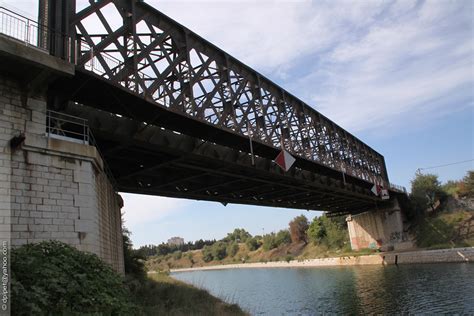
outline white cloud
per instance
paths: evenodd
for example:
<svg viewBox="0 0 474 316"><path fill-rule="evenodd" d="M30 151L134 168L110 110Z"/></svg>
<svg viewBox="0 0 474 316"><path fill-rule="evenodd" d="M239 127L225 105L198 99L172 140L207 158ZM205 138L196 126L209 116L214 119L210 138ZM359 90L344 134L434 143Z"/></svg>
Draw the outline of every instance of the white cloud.
<svg viewBox="0 0 474 316"><path fill-rule="evenodd" d="M138 195L136 194L120 193L124 200L124 206L122 210L124 214L125 226L134 231L134 228L146 223L150 224L157 221L162 220L172 213L179 212L188 202L181 199L176 199L154 196Z"/></svg>
<svg viewBox="0 0 474 316"><path fill-rule="evenodd" d="M165 1L148 1L148 2L249 65L265 73L342 126L353 132L368 131L407 128L418 118L428 120L441 117L450 111L458 111L472 106L473 93L468 91L473 85L473 40L472 1L434 1L426 2L404 1L366 1L356 2L350 1L324 2L294 1L277 4L273 1L247 1L243 3L233 1L209 2Z"/></svg>
<svg viewBox="0 0 474 316"><path fill-rule="evenodd" d="M473 60L473 26L469 11L462 7L462 2L443 2L442 9L433 9L433 3L429 2L407 13L398 6L395 14L390 11L367 28L364 34L353 33L350 40L340 43L319 58L323 60L320 65L324 70L314 69L306 76L297 82L297 89L301 91L308 86L305 82L314 82L319 85L310 93L310 98L320 111L351 131L359 131L383 129L386 133L388 128L406 128L415 121L418 123L442 116L449 112L458 111L473 106L473 96L472 87L474 83Z"/></svg>
<svg viewBox="0 0 474 316"><path fill-rule="evenodd" d="M467 90L474 85L473 62L474 50L472 13L473 1L429 1L425 2L407 1L302 1L250 0L246 1L226 0L221 1L157 0L148 0L147 3L168 15L255 69L262 72L351 132L367 131L390 127L395 130L408 127L414 116L420 116L427 120L441 116L447 112L447 107L455 101L455 110L461 110L472 106L473 93ZM78 0L78 9L88 5L86 0ZM23 0L18 2L17 6L23 7L31 1Z"/></svg>

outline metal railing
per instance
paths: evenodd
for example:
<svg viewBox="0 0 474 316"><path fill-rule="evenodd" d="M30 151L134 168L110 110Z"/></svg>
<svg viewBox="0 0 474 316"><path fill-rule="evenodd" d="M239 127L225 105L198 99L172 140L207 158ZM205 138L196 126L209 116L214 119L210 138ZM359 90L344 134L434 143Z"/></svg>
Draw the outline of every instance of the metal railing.
<svg viewBox="0 0 474 316"><path fill-rule="evenodd" d="M47 123L46 130L47 136L53 138L57 138L84 144L90 145L90 131L86 119L84 119L66 114L49 110L47 112Z"/></svg>
<svg viewBox="0 0 474 316"><path fill-rule="evenodd" d="M61 50L61 58L68 61L71 61L71 51L72 47L71 38L67 35L56 31L46 26L8 9L4 7L0 7L0 33L21 42L27 46L32 46L50 54Z"/></svg>
<svg viewBox="0 0 474 316"><path fill-rule="evenodd" d="M102 160L103 168L113 187L117 189L117 184L112 172L99 148L97 143L88 125L88 120L82 118L59 112L48 110L47 115L46 136L49 138L59 139L91 146L95 147Z"/></svg>
<svg viewBox="0 0 474 316"><path fill-rule="evenodd" d="M407 194L407 192L406 188L400 185L395 184L391 183L389 183L389 189L394 190L392 191L397 191Z"/></svg>

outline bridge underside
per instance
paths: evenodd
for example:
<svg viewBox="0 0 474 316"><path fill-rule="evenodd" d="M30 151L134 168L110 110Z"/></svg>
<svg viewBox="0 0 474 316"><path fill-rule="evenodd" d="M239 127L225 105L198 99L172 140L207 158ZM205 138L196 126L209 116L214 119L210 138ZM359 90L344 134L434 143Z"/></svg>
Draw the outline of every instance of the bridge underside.
<svg viewBox="0 0 474 316"><path fill-rule="evenodd" d="M269 159L261 156L255 156L253 166L251 155L242 151L158 127L149 125L85 106L68 104L67 113L88 119L90 127L115 179L118 191L134 193L230 203L329 211L332 215L343 214L356 214L383 204L369 189L354 184L344 183L342 173L336 178L297 168L285 173Z"/></svg>

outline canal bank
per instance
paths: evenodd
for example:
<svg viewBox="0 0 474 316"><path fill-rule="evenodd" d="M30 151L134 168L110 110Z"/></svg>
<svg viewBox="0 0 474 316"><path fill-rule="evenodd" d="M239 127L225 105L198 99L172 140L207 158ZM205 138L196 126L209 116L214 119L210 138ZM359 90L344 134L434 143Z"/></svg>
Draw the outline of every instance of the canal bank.
<svg viewBox="0 0 474 316"><path fill-rule="evenodd" d="M337 266L374 265L410 264L421 263L439 263L474 262L474 247L467 247L465 248L456 248L432 250L423 250L400 252L388 252L371 255L355 256L343 256L339 257L299 260L267 262L232 264L198 267L175 269L171 269L170 272L178 272L208 270L235 269L256 268L289 268Z"/></svg>

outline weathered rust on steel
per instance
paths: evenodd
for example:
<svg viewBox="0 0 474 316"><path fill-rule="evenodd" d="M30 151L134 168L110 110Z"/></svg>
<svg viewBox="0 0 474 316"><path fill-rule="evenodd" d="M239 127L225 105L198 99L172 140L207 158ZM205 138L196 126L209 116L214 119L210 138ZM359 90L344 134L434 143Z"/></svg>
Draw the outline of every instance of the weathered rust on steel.
<svg viewBox="0 0 474 316"><path fill-rule="evenodd" d="M226 131L245 137L251 134L254 142L277 148L283 147L295 156L369 182L389 183L383 156L315 110L265 77L149 5L137 0L97 0L78 12L70 12L67 28L75 47L72 57L79 69L92 72L118 86L122 87L168 111L192 118ZM117 27L112 27L102 10L114 10L123 22ZM87 27L87 20L93 19L100 22L105 32L99 33ZM155 117L146 122L153 125ZM75 1L71 1L71 7L75 7Z"/></svg>

